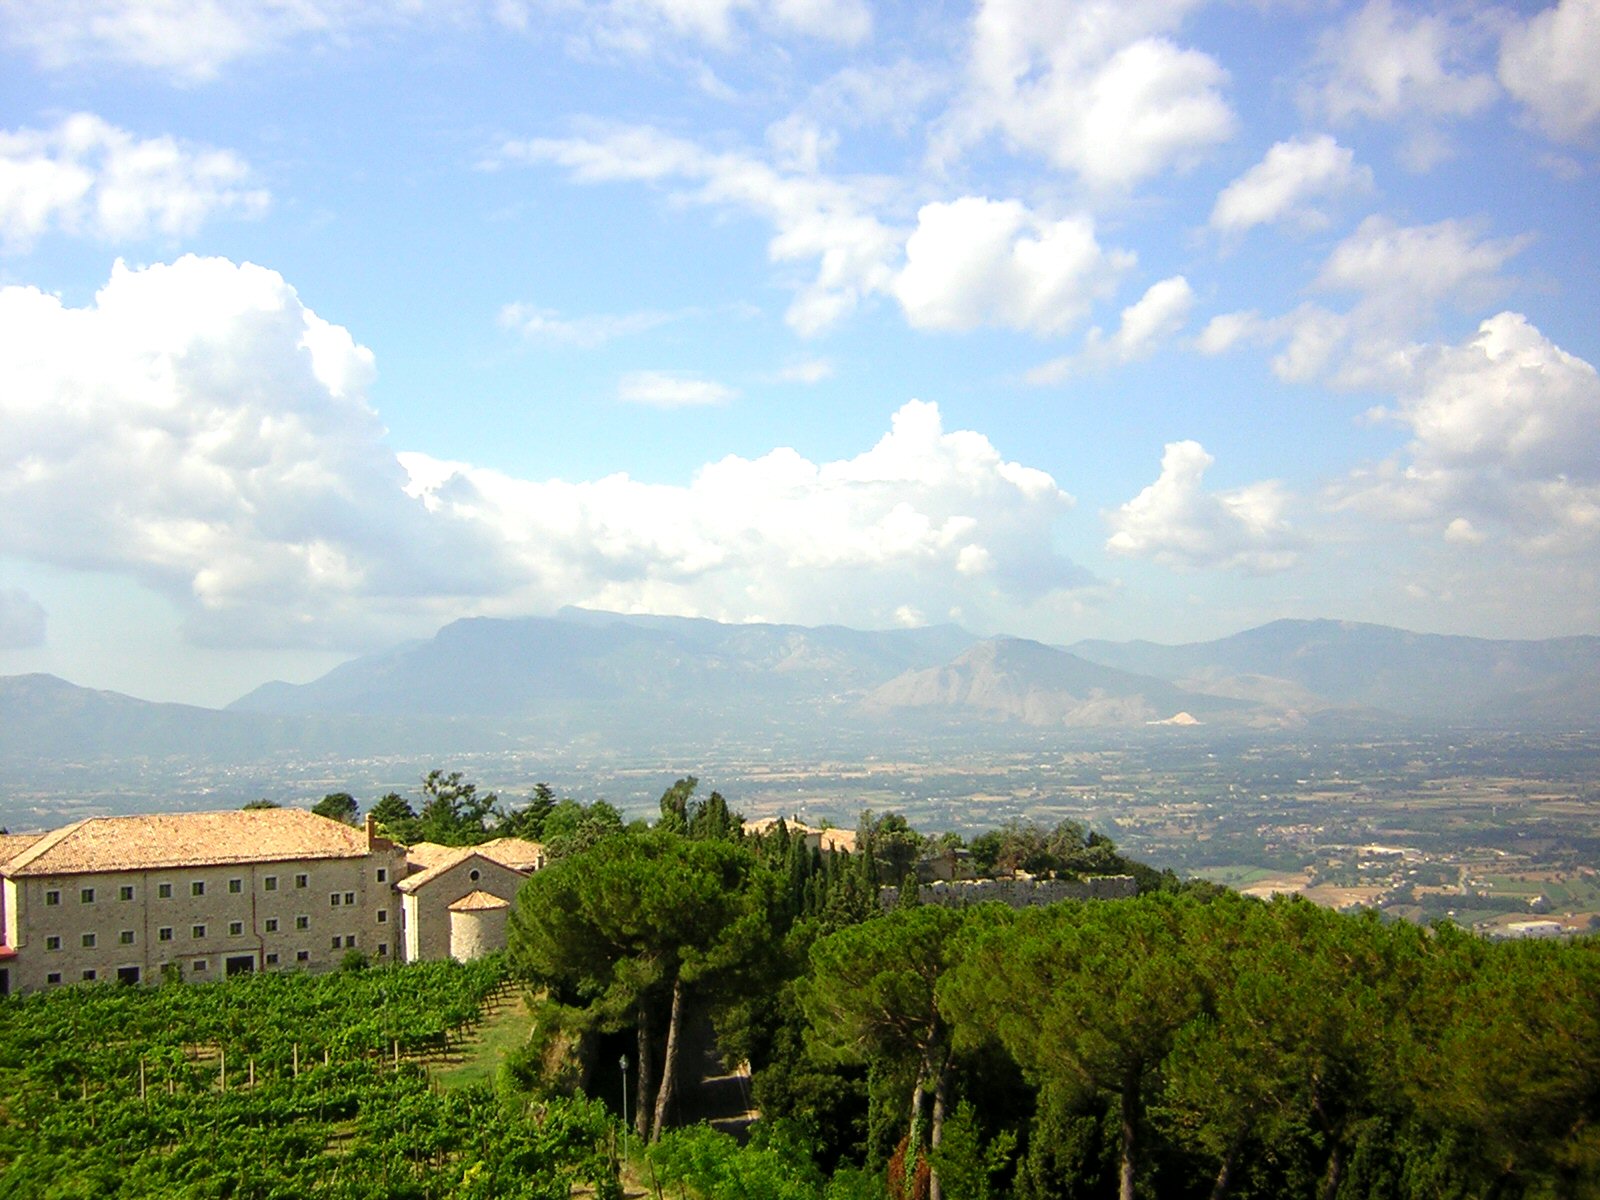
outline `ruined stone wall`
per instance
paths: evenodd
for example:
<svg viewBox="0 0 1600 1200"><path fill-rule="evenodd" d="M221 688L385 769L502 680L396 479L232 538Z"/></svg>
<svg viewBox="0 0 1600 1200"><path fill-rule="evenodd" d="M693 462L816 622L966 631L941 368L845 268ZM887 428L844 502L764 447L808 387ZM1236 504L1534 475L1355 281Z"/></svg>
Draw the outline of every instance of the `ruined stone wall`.
<svg viewBox="0 0 1600 1200"><path fill-rule="evenodd" d="M1044 906L1061 900L1116 899L1131 898L1137 894L1137 883L1131 875L1093 876L1082 880L1010 878L934 882L920 885L917 893L921 902L951 907L962 907L988 902L999 902L1013 908ZM892 908L898 903L899 889L893 886L880 888L880 902L884 908Z"/></svg>

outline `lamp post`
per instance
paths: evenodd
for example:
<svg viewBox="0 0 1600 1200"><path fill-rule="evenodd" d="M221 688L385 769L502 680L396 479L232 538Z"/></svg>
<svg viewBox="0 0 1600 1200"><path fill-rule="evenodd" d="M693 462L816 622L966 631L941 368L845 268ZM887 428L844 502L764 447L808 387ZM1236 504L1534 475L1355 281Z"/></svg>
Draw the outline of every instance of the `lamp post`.
<svg viewBox="0 0 1600 1200"><path fill-rule="evenodd" d="M629 1065L629 1057L624 1053L620 1059L622 1090L623 1128L623 1157L626 1162L628 1149L628 1134L629 1126L628 1115L627 1084Z"/></svg>

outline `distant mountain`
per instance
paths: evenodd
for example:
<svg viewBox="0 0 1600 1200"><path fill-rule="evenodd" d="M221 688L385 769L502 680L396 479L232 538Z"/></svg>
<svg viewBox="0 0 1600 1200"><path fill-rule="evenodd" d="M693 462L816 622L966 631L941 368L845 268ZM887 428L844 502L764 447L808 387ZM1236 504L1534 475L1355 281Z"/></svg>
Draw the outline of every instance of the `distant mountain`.
<svg viewBox="0 0 1600 1200"><path fill-rule="evenodd" d="M826 720L843 705L902 672L943 662L975 641L973 635L952 626L874 632L766 624L732 625L697 619L623 615L568 609L551 618L459 620L443 628L435 637L355 660L306 685L269 684L234 702L228 710L239 713L423 716L490 719L505 724L532 721L572 728L641 729L664 735L717 720L722 730L753 734L772 725Z"/></svg>
<svg viewBox="0 0 1600 1200"><path fill-rule="evenodd" d="M552 618L459 620L428 638L351 661L311 683L263 685L224 710L151 703L41 675L0 678L0 759L9 764L184 756L231 762L292 756L447 755L477 751L648 753L781 746L794 753L870 751L890 738L930 730L977 741L1047 728L1140 728L1185 714L1204 726L1288 727L1316 723L1440 722L1502 728L1594 727L1600 707L1600 637L1520 642L1416 634L1386 627L1325 621L1281 621L1209 643L1091 642L1060 648L1013 638L982 639L953 626L877 632L566 611Z"/></svg>
<svg viewBox="0 0 1600 1200"><path fill-rule="evenodd" d="M1250 702L1183 690L1159 679L1107 667L1037 642L1012 638L995 638L976 644L945 666L910 671L873 690L862 703L865 710L886 714L914 710L1039 727L1078 727L1142 725L1170 719L1183 712L1202 720L1215 716L1237 717L1254 707Z"/></svg>
<svg viewBox="0 0 1600 1200"><path fill-rule="evenodd" d="M1248 697L1283 707L1379 711L1412 720L1479 723L1493 725L1593 725L1600 695L1600 637L1571 637L1538 641L1493 640L1459 636L1420 634L1378 625L1326 620L1281 620L1214 641L1168 646L1145 641L1126 642L1084 641L1065 648L1091 661L1164 679L1186 688Z"/></svg>
<svg viewBox="0 0 1600 1200"><path fill-rule="evenodd" d="M82 688L48 674L0 677L0 759L39 758L78 760L116 756L155 756L209 753L219 748L231 751L263 751L277 738L276 726L205 708L180 704L148 702L114 692Z"/></svg>

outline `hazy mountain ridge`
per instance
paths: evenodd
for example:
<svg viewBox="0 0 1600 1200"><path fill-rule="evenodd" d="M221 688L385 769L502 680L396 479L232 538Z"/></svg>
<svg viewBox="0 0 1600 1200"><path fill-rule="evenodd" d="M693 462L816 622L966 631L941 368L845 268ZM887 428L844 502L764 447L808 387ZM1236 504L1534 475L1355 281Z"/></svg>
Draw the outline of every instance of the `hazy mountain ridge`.
<svg viewBox="0 0 1600 1200"><path fill-rule="evenodd" d="M222 710L147 702L38 675L0 678L0 757L10 760L177 755L241 758L309 751L337 754L589 745L638 750L718 744L841 746L931 726L980 739L1009 730L1142 727L1186 712L1207 726L1293 727L1308 722L1444 722L1511 728L1588 727L1600 703L1600 637L1513 642L1434 635L1336 621L1280 621L1212 642L1177 645L1088 641L1062 648L1017 638L982 639L953 626L871 632L566 610L552 618L458 620L428 638L353 660L305 685L266 684Z"/></svg>
<svg viewBox="0 0 1600 1200"><path fill-rule="evenodd" d="M1064 648L1092 661L1193 687L1266 695L1272 683L1332 708L1366 708L1418 720L1582 724L1591 720L1600 691L1600 637L1586 636L1530 641L1484 639L1452 635L1420 634L1385 626L1328 620L1282 620L1213 641L1166 646L1150 642L1083 641Z"/></svg>

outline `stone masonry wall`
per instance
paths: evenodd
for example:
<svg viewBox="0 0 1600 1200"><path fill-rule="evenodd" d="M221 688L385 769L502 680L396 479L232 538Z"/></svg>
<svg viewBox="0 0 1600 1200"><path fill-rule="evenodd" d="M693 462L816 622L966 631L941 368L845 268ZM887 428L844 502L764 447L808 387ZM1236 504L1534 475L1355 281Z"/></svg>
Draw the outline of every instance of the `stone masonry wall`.
<svg viewBox="0 0 1600 1200"><path fill-rule="evenodd" d="M963 907L988 902L999 902L1013 908L1044 906L1062 900L1104 900L1133 898L1137 893L1137 883L1131 875L1093 876L1082 880L1011 878L935 882L919 885L918 895L921 902L949 907ZM887 909L898 904L899 889L890 885L880 889L880 904Z"/></svg>

